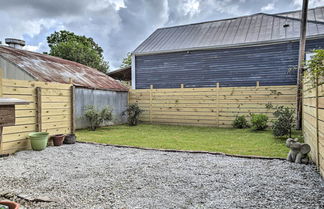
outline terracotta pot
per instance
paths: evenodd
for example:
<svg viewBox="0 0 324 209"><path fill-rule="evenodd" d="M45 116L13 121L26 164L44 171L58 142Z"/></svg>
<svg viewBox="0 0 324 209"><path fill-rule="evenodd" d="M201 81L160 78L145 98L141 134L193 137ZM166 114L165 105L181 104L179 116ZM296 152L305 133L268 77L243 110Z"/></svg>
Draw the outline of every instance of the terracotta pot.
<svg viewBox="0 0 324 209"><path fill-rule="evenodd" d="M63 134L58 134L53 136L52 137L54 146L61 146L63 143L65 135Z"/></svg>
<svg viewBox="0 0 324 209"><path fill-rule="evenodd" d="M5 205L9 207L9 209L17 209L21 206L19 204L11 201L0 201L0 204Z"/></svg>

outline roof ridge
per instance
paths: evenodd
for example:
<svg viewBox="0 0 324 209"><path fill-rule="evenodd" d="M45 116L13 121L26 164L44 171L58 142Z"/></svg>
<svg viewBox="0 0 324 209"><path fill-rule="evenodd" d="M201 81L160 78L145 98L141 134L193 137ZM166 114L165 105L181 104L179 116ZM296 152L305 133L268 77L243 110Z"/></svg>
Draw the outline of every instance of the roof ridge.
<svg viewBox="0 0 324 209"><path fill-rule="evenodd" d="M301 12L301 9L297 10L296 10L285 12L275 13L275 15L288 14L288 13ZM310 8L307 10L311 10L320 8L324 8L324 6L317 6L319 7Z"/></svg>
<svg viewBox="0 0 324 209"><path fill-rule="evenodd" d="M21 49L14 48L4 45L0 45L0 47L2 47L6 48L10 50L14 50L19 51L23 53L28 53L35 54L33 55L43 58L41 57L52 59L57 59L58 61L60 60L66 62L70 62L70 64L84 66L88 68L91 68L92 70L96 70L100 72L102 72L98 70L89 66L83 64L70 60L55 56L47 54L43 54L38 52L32 51Z"/></svg>
<svg viewBox="0 0 324 209"><path fill-rule="evenodd" d="M294 10L296 11L291 11L287 12L277 13L273 14L261 12L252 14L251 15L247 15L235 17L222 19L206 21L193 23L179 25L157 28L157 30L164 29L181 27L193 25L197 25L201 24L218 22L222 21L226 21L230 20L237 19L254 16L259 15L267 15L281 18L285 18L295 20L301 21L300 20L299 18L287 17L285 17L279 14L286 14L300 11L302 10ZM324 24L324 22L323 21L307 20L307 22L317 23ZM308 9L309 10L313 10L319 8L324 8L324 6L319 6L321 7L317 7Z"/></svg>
<svg viewBox="0 0 324 209"><path fill-rule="evenodd" d="M258 12L260 13L250 14L252 15L247 15L236 17L229 18L223 19L213 20L200 22L194 23L185 24L172 26L162 27L157 29L157 30L161 29L165 29L172 28L188 26L193 25L197 25L201 24L217 22L224 21L232 20L237 19L248 17L259 15L262 15L267 13Z"/></svg>
<svg viewBox="0 0 324 209"><path fill-rule="evenodd" d="M301 21L301 19L297 18L284 16L273 14L264 14L264 15L276 17L285 19L289 19L299 21ZM320 21L311 20L307 20L307 22L310 22L316 24L324 24L324 22Z"/></svg>

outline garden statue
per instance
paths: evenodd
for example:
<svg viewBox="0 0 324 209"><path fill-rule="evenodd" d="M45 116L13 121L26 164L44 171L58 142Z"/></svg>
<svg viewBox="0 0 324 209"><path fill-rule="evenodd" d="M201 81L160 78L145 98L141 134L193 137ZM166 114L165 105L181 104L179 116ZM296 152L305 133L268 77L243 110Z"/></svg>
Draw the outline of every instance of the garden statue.
<svg viewBox="0 0 324 209"><path fill-rule="evenodd" d="M292 139L294 138L288 138L286 142L286 146L291 149L288 155L287 160L291 162L307 164L309 160L307 155L311 150L310 146L307 144L298 142L298 138Z"/></svg>

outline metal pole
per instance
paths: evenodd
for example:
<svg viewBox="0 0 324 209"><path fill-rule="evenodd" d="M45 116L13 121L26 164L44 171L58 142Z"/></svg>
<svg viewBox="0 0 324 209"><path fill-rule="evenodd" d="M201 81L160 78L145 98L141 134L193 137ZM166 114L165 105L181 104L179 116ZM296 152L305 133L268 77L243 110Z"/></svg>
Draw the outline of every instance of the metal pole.
<svg viewBox="0 0 324 209"><path fill-rule="evenodd" d="M305 56L306 35L307 17L308 4L308 0L303 0L302 11L301 21L300 28L300 33L299 54L298 64L297 81L297 96L296 107L297 111L296 124L296 129L300 130L302 127L302 93L303 85L302 87L303 73L303 68Z"/></svg>

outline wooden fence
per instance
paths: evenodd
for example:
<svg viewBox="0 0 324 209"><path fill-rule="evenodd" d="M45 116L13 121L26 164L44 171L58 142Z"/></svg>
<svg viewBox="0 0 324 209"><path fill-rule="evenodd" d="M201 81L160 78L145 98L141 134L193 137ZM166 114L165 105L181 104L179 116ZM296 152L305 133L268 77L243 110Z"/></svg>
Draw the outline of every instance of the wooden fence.
<svg viewBox="0 0 324 209"><path fill-rule="evenodd" d="M27 81L3 79L0 78L0 97L16 98L25 100L32 102L28 105L16 105L16 126L4 127L4 131L2 140L0 143L0 154L8 154L16 152L16 151L30 148L30 143L27 137L29 132L42 131L49 132L50 135L57 134L66 134L74 131L73 108L73 96L74 87L70 84L49 83L34 81Z"/></svg>
<svg viewBox="0 0 324 209"><path fill-rule="evenodd" d="M305 142L311 146L311 151L310 155L312 159L317 165L323 177L324 175L324 82L316 82L319 84L315 84L309 81L305 81L304 85L303 100L303 133Z"/></svg>
<svg viewBox="0 0 324 209"><path fill-rule="evenodd" d="M242 87L219 87L218 83L215 88L189 88L167 89L148 89L130 90L129 95L129 103L138 103L141 108L145 110L141 118L142 121L147 122L165 124L187 125L204 126L230 127L233 121L237 115L244 115L249 116L249 113L263 113L269 116L270 119L273 118L272 111L266 108L266 104L270 103L274 105L282 105L291 107L295 107L296 97L296 86L268 86Z"/></svg>

